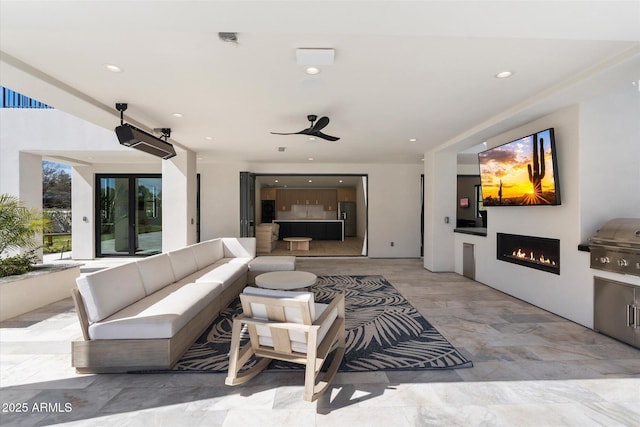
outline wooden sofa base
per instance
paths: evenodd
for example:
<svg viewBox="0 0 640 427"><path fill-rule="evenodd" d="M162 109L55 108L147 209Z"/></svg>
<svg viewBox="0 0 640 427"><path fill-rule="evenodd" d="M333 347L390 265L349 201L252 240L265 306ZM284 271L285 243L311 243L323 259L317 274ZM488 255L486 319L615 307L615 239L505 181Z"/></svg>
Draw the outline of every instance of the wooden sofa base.
<svg viewBox="0 0 640 427"><path fill-rule="evenodd" d="M122 373L146 370L165 370L173 368L180 358L202 334L222 310L228 306L243 290L247 282L246 272L230 286L217 298L191 320L173 337L166 339L78 340L72 342L72 365L78 373ZM89 333L84 330L88 323L85 312L81 299L74 296L77 311L85 338Z"/></svg>

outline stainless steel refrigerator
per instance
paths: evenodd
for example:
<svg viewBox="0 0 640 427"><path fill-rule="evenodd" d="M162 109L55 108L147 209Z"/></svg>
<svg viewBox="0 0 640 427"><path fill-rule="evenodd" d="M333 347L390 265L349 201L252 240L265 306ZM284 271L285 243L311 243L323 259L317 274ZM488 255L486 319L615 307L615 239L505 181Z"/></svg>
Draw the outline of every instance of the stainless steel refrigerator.
<svg viewBox="0 0 640 427"><path fill-rule="evenodd" d="M339 202L338 205L339 219L344 220L345 233L345 237L350 237L357 236L356 202Z"/></svg>

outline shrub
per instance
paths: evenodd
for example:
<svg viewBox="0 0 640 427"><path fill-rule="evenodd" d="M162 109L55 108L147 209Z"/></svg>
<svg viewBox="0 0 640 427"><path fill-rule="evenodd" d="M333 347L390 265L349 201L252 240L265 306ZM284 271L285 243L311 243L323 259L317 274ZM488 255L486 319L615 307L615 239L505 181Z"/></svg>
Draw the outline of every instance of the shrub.
<svg viewBox="0 0 640 427"><path fill-rule="evenodd" d="M42 218L37 210L27 208L17 197L4 193L0 198L0 257L7 251L18 251L32 250L23 254L5 257L1 261L1 272L2 277L15 274L21 274L30 270L30 265L36 261L33 249L41 246L35 241L36 234L45 232L50 229L49 221Z"/></svg>
<svg viewBox="0 0 640 427"><path fill-rule="evenodd" d="M32 265L38 260L33 251L29 251L27 254L17 255L0 259L0 277L3 277L15 275L20 275L28 272L32 269Z"/></svg>

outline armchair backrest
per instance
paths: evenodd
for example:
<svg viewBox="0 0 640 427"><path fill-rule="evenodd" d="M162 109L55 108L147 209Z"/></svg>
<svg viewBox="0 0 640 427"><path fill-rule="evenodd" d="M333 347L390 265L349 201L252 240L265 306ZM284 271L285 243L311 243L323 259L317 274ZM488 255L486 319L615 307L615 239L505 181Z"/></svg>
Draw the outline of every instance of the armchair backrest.
<svg viewBox="0 0 640 427"><path fill-rule="evenodd" d="M273 347L276 352L292 353L290 351L306 352L308 328L299 328L282 326L286 324L312 325L316 317L313 293L309 292L295 292L271 290L247 287L240 296L245 317L266 322L247 324L250 337L262 346Z"/></svg>

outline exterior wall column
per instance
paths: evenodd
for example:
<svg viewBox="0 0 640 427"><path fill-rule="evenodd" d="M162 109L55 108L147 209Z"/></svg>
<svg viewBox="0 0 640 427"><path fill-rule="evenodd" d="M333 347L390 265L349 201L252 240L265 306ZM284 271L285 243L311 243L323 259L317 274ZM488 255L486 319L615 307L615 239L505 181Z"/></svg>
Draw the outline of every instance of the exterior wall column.
<svg viewBox="0 0 640 427"><path fill-rule="evenodd" d="M163 230L162 245L163 253L196 243L197 239L196 222L196 152L184 150L176 147L177 156L170 159L162 161L162 226Z"/></svg>
<svg viewBox="0 0 640 427"><path fill-rule="evenodd" d="M424 205L425 214L424 223L424 267L430 271L437 272L454 271L455 265L454 238L453 231L456 221L456 203L457 153L453 151L425 152L424 169L425 184Z"/></svg>
<svg viewBox="0 0 640 427"><path fill-rule="evenodd" d="M94 192L95 178L94 169L90 166L74 166L72 169L72 201L71 205L73 214L72 217L72 259L95 259L95 222L94 224L95 213Z"/></svg>

